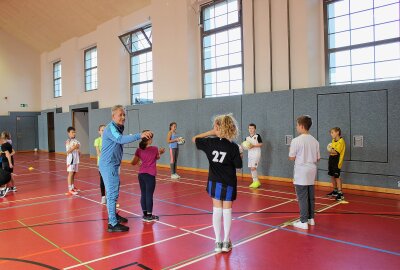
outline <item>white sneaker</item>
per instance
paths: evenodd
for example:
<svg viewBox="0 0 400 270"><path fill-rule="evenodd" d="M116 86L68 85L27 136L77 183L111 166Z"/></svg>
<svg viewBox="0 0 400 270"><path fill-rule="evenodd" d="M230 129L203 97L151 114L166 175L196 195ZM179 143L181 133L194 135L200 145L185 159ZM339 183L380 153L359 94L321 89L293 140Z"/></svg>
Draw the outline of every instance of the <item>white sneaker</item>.
<svg viewBox="0 0 400 270"><path fill-rule="evenodd" d="M315 220L313 219L308 219L308 224L312 226L315 226Z"/></svg>
<svg viewBox="0 0 400 270"><path fill-rule="evenodd" d="M175 174L171 174L171 179L180 179L178 178L180 177Z"/></svg>
<svg viewBox="0 0 400 270"><path fill-rule="evenodd" d="M223 243L221 242L216 242L215 245L215 250L214 251L218 253L221 252L222 252Z"/></svg>
<svg viewBox="0 0 400 270"><path fill-rule="evenodd" d="M300 221L296 221L298 222L295 222L292 224L294 227L306 230L308 229L308 223L303 223Z"/></svg>
<svg viewBox="0 0 400 270"><path fill-rule="evenodd" d="M101 200L101 204L105 205L106 203L106 197L104 196L102 196Z"/></svg>
<svg viewBox="0 0 400 270"><path fill-rule="evenodd" d="M181 176L175 173L175 175L179 180L180 177Z"/></svg>

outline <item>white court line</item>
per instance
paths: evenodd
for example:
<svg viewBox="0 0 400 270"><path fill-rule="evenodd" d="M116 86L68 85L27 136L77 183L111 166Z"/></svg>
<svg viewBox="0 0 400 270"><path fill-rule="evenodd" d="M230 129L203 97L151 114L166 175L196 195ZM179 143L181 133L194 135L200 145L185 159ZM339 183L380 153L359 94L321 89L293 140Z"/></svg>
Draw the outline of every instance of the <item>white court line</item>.
<svg viewBox="0 0 400 270"><path fill-rule="evenodd" d="M213 240L211 241L215 241L215 239L201 234L196 233L198 232L212 227L214 226L211 225L197 229L193 231L192 231L177 227L177 226L158 221L157 222L165 225L171 227L179 229L185 231L185 233L172 237L162 240L151 243L141 246L137 247L117 253L108 255L109 256L102 257L89 261L85 262L65 268L63 269L71 269L92 263L110 258L124 254L140 249L160 243L175 239L184 236L191 234L193 234L207 238ZM271 206L257 211L258 212L263 211L291 202L292 200L286 202ZM137 216L141 216L126 210L121 209L119 210ZM79 197L98 203L98 202L78 195ZM244 216L248 216L249 214L244 215ZM243 216L242 216L238 218L242 218ZM252 214L254 213L249 213Z"/></svg>
<svg viewBox="0 0 400 270"><path fill-rule="evenodd" d="M174 269L172 270L180 269L187 266L191 265L195 263L203 260L216 255L217 254L219 254L217 252L213 252L211 253L201 257L183 264L176 267L171 268L167 267L163 269ZM237 247L254 240L279 230L278 228L274 228L263 233L250 238L239 242L234 244L234 247ZM322 209L316 212L319 212L317 213L324 211L333 207L341 203L342 202L338 202L334 204ZM289 224L285 224L281 226L278 227L280 228L284 228L288 226L289 226Z"/></svg>

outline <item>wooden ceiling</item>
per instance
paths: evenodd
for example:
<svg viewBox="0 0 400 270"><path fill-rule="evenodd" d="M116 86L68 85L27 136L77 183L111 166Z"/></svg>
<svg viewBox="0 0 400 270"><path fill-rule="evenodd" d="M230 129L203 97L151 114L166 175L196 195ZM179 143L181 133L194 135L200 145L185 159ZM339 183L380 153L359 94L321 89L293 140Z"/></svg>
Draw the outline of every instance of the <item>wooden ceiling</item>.
<svg viewBox="0 0 400 270"><path fill-rule="evenodd" d="M95 30L98 25L118 16L125 16L150 4L151 0L0 0L0 29L14 36L18 39L28 44L32 47L41 52L51 50L59 47L61 43L71 38L83 35Z"/></svg>

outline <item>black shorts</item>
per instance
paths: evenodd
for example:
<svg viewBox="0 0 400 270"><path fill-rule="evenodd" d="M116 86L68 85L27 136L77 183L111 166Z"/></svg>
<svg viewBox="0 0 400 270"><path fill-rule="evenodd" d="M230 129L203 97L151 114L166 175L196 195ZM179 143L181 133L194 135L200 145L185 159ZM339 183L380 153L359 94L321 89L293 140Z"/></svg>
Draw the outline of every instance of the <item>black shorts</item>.
<svg viewBox="0 0 400 270"><path fill-rule="evenodd" d="M217 200L226 201L232 201L236 200L237 190L236 186L231 186L218 182L214 182L210 180L209 180L207 184L207 188L206 189L209 196Z"/></svg>
<svg viewBox="0 0 400 270"><path fill-rule="evenodd" d="M4 170L0 169L0 186L7 184L11 179L11 173L8 172Z"/></svg>
<svg viewBox="0 0 400 270"><path fill-rule="evenodd" d="M13 168L11 168L9 167L9 163L7 162L2 162L2 168L5 172L6 171L10 173L13 173Z"/></svg>
<svg viewBox="0 0 400 270"><path fill-rule="evenodd" d="M329 156L328 167L328 175L339 179L341 171L338 167L340 156L341 155L337 155L333 156L331 155Z"/></svg>

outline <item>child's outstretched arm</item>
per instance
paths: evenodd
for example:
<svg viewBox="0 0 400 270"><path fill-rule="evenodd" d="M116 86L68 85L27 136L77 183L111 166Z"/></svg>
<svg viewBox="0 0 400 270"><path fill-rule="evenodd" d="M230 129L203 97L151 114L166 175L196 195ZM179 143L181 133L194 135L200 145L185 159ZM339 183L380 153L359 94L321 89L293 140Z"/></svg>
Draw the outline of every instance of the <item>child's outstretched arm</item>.
<svg viewBox="0 0 400 270"><path fill-rule="evenodd" d="M192 138L192 142L195 143L197 138L203 138L211 136L215 136L216 135L214 130L210 130L210 131L205 132L197 135Z"/></svg>

